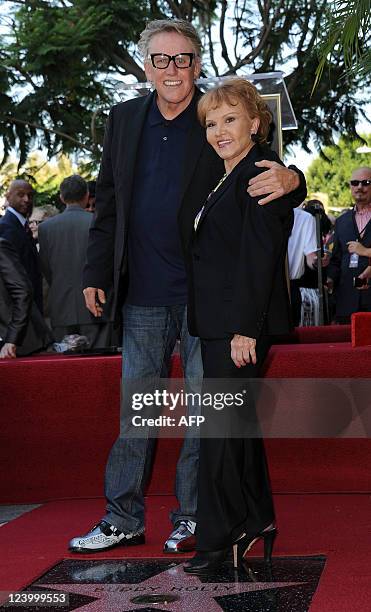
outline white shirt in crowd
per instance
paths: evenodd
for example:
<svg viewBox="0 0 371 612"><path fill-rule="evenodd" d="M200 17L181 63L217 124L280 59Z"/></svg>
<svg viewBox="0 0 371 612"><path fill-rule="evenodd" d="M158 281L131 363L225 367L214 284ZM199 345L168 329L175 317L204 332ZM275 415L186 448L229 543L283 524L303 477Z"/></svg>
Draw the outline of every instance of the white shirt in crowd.
<svg viewBox="0 0 371 612"><path fill-rule="evenodd" d="M305 269L305 257L310 254L315 253L317 249L316 228L315 218L309 213L299 208L294 208L294 223L291 235L288 242L288 251L289 273L290 280L298 279L303 276Z"/></svg>

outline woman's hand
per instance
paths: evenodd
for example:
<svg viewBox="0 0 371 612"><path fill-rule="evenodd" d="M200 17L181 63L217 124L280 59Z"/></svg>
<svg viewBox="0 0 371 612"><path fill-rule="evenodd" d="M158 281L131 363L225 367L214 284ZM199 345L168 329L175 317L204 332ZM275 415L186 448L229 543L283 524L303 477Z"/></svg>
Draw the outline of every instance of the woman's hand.
<svg viewBox="0 0 371 612"><path fill-rule="evenodd" d="M16 358L16 345L12 343L5 343L1 349L0 352L0 359L12 358Z"/></svg>
<svg viewBox="0 0 371 612"><path fill-rule="evenodd" d="M256 364L256 354L255 350L256 346L256 339L243 336L236 333L231 341L231 357L236 366L239 368L246 365L247 363L251 363Z"/></svg>
<svg viewBox="0 0 371 612"><path fill-rule="evenodd" d="M348 241L347 244L349 253L356 253L360 256L368 256L370 251L370 249L368 249L359 242L357 241Z"/></svg>

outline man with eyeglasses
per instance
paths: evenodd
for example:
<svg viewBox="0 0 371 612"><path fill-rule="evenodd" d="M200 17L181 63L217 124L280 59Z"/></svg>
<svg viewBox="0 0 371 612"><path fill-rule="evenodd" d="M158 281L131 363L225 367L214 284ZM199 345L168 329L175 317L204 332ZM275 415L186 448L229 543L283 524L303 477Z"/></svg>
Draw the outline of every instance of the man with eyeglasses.
<svg viewBox="0 0 371 612"><path fill-rule="evenodd" d="M354 204L353 210L344 213L337 219L335 225L334 246L332 256L327 271L327 284L329 291L334 291L336 306L335 320L339 323L349 323L351 314L355 312L371 312L371 291L360 283L359 278L365 279L367 275L366 268L370 265L371 229L371 167L362 167L353 171L350 181L350 189Z"/></svg>
<svg viewBox="0 0 371 612"><path fill-rule="evenodd" d="M186 316L187 291L185 267L178 230L179 215L191 236L194 218L202 203L224 173L223 163L206 142L204 130L197 120L196 107L200 94L194 84L201 71L201 42L196 30L189 22L181 20L157 20L149 23L140 38L139 49L143 57L147 79L152 82L154 91L148 96L127 101L111 109L106 131L102 161L96 192L96 216L91 229L84 280L86 306L96 316L100 316L106 293L113 281L117 312L123 310L123 412L130 413L128 386L131 380L168 378L171 355L176 341L180 338L180 353L186 381L202 381L202 368L199 341L188 334ZM154 442L143 428L137 439L127 439L124 422L121 434L111 450L106 470L105 491L107 502L107 515L84 536L73 538L69 550L83 553L105 550L117 545L139 544L144 542L144 487L151 465ZM176 491L179 507L170 514L174 529L165 544L164 552L175 553L193 550L195 545L195 524L199 439L190 436L185 438L177 465ZM267 161L268 171L253 180L249 192L266 202L296 189L298 204L305 198L305 179L295 171Z"/></svg>

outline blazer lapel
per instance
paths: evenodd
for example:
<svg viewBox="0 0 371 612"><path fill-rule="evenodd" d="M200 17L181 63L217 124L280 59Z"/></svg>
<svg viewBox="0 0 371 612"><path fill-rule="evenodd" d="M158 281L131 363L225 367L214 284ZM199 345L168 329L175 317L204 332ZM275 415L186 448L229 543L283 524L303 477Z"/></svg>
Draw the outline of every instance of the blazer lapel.
<svg viewBox="0 0 371 612"><path fill-rule="evenodd" d="M188 136L186 150L186 154L182 184L181 189L181 201L182 201L192 177L195 173L195 169L204 146L206 145L204 130L197 120L194 120Z"/></svg>
<svg viewBox="0 0 371 612"><path fill-rule="evenodd" d="M186 153L183 177L181 188L181 201L182 201L191 180L195 172L196 167L204 146L208 146L205 135L205 129L200 124L198 120L196 111L195 109L192 125L189 131L186 148ZM195 94L192 103L196 105L202 95L200 91L196 88Z"/></svg>
<svg viewBox="0 0 371 612"><path fill-rule="evenodd" d="M230 175L225 178L223 182L214 193L212 192L206 201L203 208L197 227L197 231L199 231L200 226L210 211L216 203L225 192L231 184Z"/></svg>
<svg viewBox="0 0 371 612"><path fill-rule="evenodd" d="M4 216L4 222L5 222L11 225L15 228L20 231L25 231L23 226L21 222L16 216L16 215L9 211L6 211L5 215Z"/></svg>
<svg viewBox="0 0 371 612"><path fill-rule="evenodd" d="M371 221L370 219L365 227L362 239L362 242L367 242L367 246L371 246L370 242L371 238Z"/></svg>
<svg viewBox="0 0 371 612"><path fill-rule="evenodd" d="M136 162L139 145L144 124L147 114L155 96L155 92L153 92L144 99L143 103L134 116L130 116L130 121L128 121L127 129L123 141L122 157L124 170L122 184L123 193L125 193L124 203L125 213L129 209L132 199L132 193Z"/></svg>

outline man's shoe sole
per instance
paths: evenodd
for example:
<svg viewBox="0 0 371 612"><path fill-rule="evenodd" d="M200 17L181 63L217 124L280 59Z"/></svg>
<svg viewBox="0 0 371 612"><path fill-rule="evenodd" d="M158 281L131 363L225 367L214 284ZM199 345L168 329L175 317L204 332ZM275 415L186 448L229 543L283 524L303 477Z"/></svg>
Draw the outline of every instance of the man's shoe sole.
<svg viewBox="0 0 371 612"><path fill-rule="evenodd" d="M166 544L163 549L163 553L168 554L186 554L192 552L194 552L196 548L196 542L194 538L192 542L182 550L180 549L168 548L167 549Z"/></svg>
<svg viewBox="0 0 371 612"><path fill-rule="evenodd" d="M145 544L145 534L140 534L131 538L124 538L117 543L105 547L99 548L95 548L93 549L81 547L70 547L68 552L76 553L87 554L106 551L118 546L127 546L140 545Z"/></svg>

